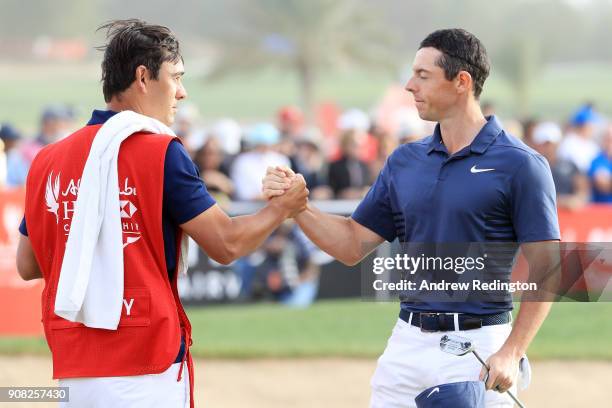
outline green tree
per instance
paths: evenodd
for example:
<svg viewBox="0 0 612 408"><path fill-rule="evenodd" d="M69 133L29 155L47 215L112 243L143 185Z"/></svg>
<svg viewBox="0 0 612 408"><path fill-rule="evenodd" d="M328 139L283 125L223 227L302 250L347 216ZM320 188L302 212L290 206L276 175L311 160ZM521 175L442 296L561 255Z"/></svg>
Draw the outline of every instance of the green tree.
<svg viewBox="0 0 612 408"><path fill-rule="evenodd" d="M352 65L388 67L392 66L393 35L380 16L363 2L352 0L237 0L229 6L232 17L231 27L218 25L213 35L217 41L219 52L219 60L209 77L213 78L239 71L274 66L293 71L298 79L302 105L307 117L311 118L315 100L316 84L322 71L327 68Z"/></svg>

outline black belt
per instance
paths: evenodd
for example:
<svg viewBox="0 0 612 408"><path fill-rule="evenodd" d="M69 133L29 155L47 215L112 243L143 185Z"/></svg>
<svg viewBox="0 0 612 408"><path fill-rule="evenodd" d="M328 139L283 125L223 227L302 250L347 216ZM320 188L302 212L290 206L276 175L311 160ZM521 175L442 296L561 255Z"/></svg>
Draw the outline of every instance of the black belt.
<svg viewBox="0 0 612 408"><path fill-rule="evenodd" d="M401 310L399 316L405 322L420 328L424 332L452 331L459 330L470 330L493 325L506 324L511 321L511 317L510 312L503 312L495 314L485 315L476 315L461 313L440 313L412 312ZM456 323L458 323L458 327L456 329Z"/></svg>

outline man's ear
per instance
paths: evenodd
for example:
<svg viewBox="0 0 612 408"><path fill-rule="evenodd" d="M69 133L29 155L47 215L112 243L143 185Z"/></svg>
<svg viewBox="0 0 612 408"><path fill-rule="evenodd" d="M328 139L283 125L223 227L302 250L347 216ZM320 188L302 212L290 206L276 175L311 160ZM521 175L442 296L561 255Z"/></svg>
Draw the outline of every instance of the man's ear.
<svg viewBox="0 0 612 408"><path fill-rule="evenodd" d="M144 65L140 65L136 68L135 75L135 81L137 88L138 89L146 93L148 83L150 79L148 70Z"/></svg>
<svg viewBox="0 0 612 408"><path fill-rule="evenodd" d="M472 92L473 80L470 73L466 71L461 71L457 74L456 81L456 88L458 92L462 94L468 92Z"/></svg>

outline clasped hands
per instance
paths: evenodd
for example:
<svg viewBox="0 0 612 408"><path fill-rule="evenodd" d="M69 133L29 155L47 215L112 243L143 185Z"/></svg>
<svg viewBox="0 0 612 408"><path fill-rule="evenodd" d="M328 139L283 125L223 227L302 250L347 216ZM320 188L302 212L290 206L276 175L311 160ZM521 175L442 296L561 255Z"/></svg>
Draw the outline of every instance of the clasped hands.
<svg viewBox="0 0 612 408"><path fill-rule="evenodd" d="M294 173L290 168L283 166L268 167L266 174L262 182L262 194L265 200L269 200L271 204L278 205L289 212L288 217L294 217L301 212L305 210L308 202L309 191L306 186L306 183L302 175Z"/></svg>

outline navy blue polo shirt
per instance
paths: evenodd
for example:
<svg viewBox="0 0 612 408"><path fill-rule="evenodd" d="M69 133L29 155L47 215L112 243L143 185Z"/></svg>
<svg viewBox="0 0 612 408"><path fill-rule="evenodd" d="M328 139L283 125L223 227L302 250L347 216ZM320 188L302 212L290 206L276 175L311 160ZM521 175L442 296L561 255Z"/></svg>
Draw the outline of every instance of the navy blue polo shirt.
<svg viewBox="0 0 612 408"><path fill-rule="evenodd" d="M177 244L176 239L176 232L180 225L192 219L214 205L215 201L200 178L198 170L181 143L174 139L168 146L166 153L164 165L164 179L162 217L162 225L166 263L169 279L172 279L177 262L176 255ZM87 125L96 125L101 124L117 113L112 111L93 110L92 116ZM28 235L25 216L19 228L20 232L24 235ZM180 362L183 352L184 344L181 344L181 350L176 362Z"/></svg>
<svg viewBox="0 0 612 408"><path fill-rule="evenodd" d="M400 146L390 156L374 184L353 214L354 220L389 241L433 243L508 242L517 243L560 239L556 207L555 189L549 166L545 159L518 139L506 133L495 116L491 116L470 145L450 156L442 141L439 124L435 128L434 134L422 140ZM402 302L401 309L418 312L429 311L487 314L512 309L512 301L507 302L417 303Z"/></svg>

